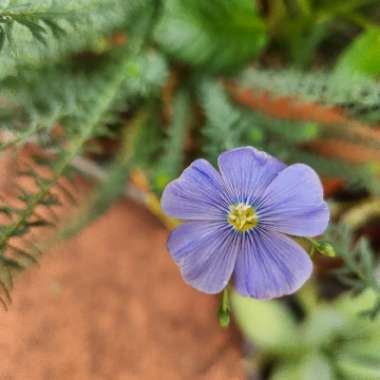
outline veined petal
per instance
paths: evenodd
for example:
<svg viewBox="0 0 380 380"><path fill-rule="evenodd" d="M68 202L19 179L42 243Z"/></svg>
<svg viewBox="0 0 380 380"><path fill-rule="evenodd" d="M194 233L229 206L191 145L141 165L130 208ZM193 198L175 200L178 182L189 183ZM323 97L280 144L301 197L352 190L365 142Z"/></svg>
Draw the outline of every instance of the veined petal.
<svg viewBox="0 0 380 380"><path fill-rule="evenodd" d="M219 220L224 219L228 208L228 202L225 195L220 174L217 172L209 162L203 159L197 159L189 167L185 169L179 178L169 183L165 189L161 199L161 206L164 212L170 216L184 220Z"/></svg>
<svg viewBox="0 0 380 380"><path fill-rule="evenodd" d="M200 291L211 294L220 292L228 283L233 271L235 265L237 254L237 246L235 241L236 235L228 225L223 223L197 222L188 222L177 227L169 236L168 245L169 252L180 268L184 281Z"/></svg>
<svg viewBox="0 0 380 380"><path fill-rule="evenodd" d="M241 244L241 250L238 256L234 273L234 281L236 289L242 296L250 296L259 299L270 299L290 294L299 289L310 276L312 272L312 263L306 252L295 242L283 234L273 231L256 231L253 233L245 234Z"/></svg>
<svg viewBox="0 0 380 380"><path fill-rule="evenodd" d="M323 198L323 189L319 178L315 171L306 165L302 164L294 164L281 171L275 179L270 184L267 188L262 197L257 208L260 226L264 228L279 231L288 234L298 236L314 236L322 234L327 227L329 220L329 210L327 205Z"/></svg>
<svg viewBox="0 0 380 380"><path fill-rule="evenodd" d="M266 153L258 150L252 147L243 147L227 151L221 154L218 159L218 165L227 191L234 202L253 202L261 196L265 189L277 175L281 171L287 166L280 161Z"/></svg>

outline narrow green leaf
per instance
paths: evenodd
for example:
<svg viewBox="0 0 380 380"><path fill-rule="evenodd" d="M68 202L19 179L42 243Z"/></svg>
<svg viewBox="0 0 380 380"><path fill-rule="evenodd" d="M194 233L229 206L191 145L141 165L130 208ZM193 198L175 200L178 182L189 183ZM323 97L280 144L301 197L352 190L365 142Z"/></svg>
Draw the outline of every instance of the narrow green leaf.
<svg viewBox="0 0 380 380"><path fill-rule="evenodd" d="M336 65L335 72L342 77L346 76L348 78L354 74L358 75L362 75L370 77L378 77L380 74L380 28L373 27L362 33L346 48L339 58Z"/></svg>
<svg viewBox="0 0 380 380"><path fill-rule="evenodd" d="M0 53L4 45L5 41L5 39L6 35L4 30L0 25Z"/></svg>
<svg viewBox="0 0 380 380"><path fill-rule="evenodd" d="M17 17L19 18L15 18L15 21L23 25L29 29L29 30L36 39L43 44L46 45L46 38L45 33L46 35L46 29L37 23L25 18Z"/></svg>
<svg viewBox="0 0 380 380"><path fill-rule="evenodd" d="M28 266L32 264L38 264L38 262L34 255L22 249L15 247L11 246L9 247L12 251L12 254L15 259L16 259L18 263L25 263L26 266Z"/></svg>
<svg viewBox="0 0 380 380"><path fill-rule="evenodd" d="M13 282L11 274L9 270L9 260L3 256L0 256L0 282L7 291L8 291L12 290L13 286Z"/></svg>
<svg viewBox="0 0 380 380"><path fill-rule="evenodd" d="M43 227L54 226L54 224L46 220L45 220L39 219L41 220L37 220L28 222L28 226L31 227Z"/></svg>
<svg viewBox="0 0 380 380"><path fill-rule="evenodd" d="M50 19L46 18L44 18L43 21L49 28L54 36L58 39L64 36L65 36L66 32L58 23Z"/></svg>

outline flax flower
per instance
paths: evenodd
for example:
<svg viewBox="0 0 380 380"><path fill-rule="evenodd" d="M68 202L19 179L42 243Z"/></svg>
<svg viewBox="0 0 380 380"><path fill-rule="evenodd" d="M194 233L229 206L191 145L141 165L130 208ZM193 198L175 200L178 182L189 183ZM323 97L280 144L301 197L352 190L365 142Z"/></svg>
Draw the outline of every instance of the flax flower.
<svg viewBox="0 0 380 380"><path fill-rule="evenodd" d="M196 160L184 170L180 177L168 184L162 196L161 205L165 213L183 221L170 235L168 242L169 252L179 267L185 281L196 289L208 293L217 293L223 290L232 278L236 290L241 294L260 299L269 299L293 293L302 286L312 273L312 263L309 256L300 245L295 242L291 237L312 237L323 233L329 222L329 211L326 203L323 199L323 190L318 176L309 166L302 164L286 165L268 154L250 147L243 147L223 152L218 159L219 172L207 161L203 159Z"/></svg>

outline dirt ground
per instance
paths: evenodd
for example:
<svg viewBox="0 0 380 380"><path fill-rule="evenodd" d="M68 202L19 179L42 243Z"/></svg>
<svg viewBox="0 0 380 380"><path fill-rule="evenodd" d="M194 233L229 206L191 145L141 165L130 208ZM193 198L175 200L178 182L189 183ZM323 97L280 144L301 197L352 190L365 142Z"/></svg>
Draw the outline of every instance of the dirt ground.
<svg viewBox="0 0 380 380"><path fill-rule="evenodd" d="M122 201L76 238L46 255L42 260L40 268L31 269L17 279L13 295L14 301L8 312L0 312L0 380L126 380L187 379L228 380L243 379L243 368L238 338L233 330L224 331L218 326L215 317L217 299L197 292L183 283L176 267L169 257L165 247L167 233L157 220L142 208L129 201Z"/></svg>

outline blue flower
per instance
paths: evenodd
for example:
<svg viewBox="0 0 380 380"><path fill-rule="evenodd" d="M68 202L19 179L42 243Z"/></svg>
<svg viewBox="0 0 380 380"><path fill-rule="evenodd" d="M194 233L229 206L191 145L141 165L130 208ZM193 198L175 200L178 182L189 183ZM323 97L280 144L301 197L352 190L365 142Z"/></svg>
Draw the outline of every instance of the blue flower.
<svg viewBox="0 0 380 380"><path fill-rule="evenodd" d="M250 147L243 147L223 152L218 159L219 173L209 162L203 159L196 160L184 171L180 177L167 185L162 196L161 205L165 213L183 221L170 235L168 241L168 248L171 255L180 268L185 281L195 288L206 293L217 293L223 290L232 278L236 289L240 294L260 299L269 299L293 293L302 286L312 273L312 263L307 252L288 236L305 237L312 237L323 233L329 223L329 209L323 198L323 190L318 176L309 166L302 164L286 165L268 154Z"/></svg>

